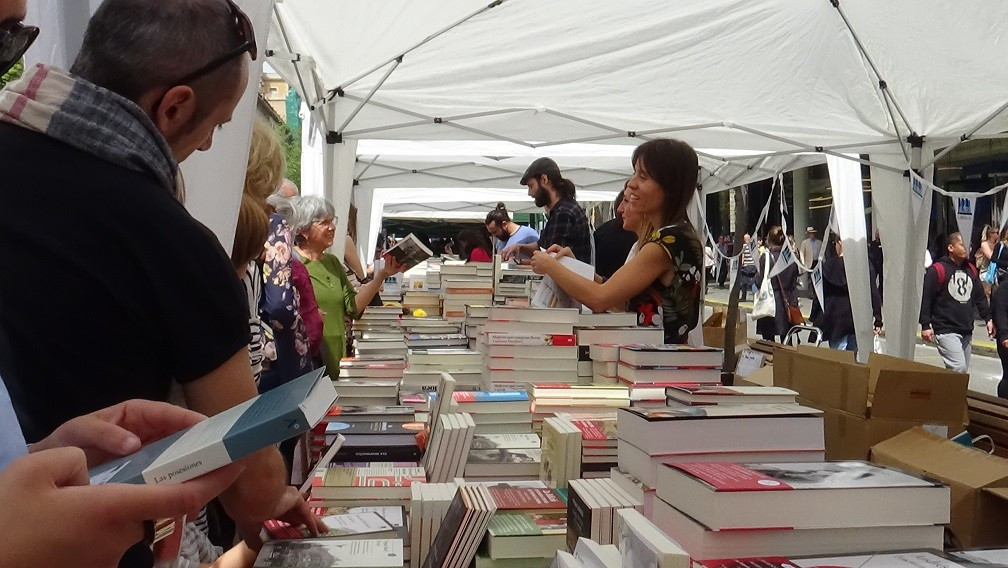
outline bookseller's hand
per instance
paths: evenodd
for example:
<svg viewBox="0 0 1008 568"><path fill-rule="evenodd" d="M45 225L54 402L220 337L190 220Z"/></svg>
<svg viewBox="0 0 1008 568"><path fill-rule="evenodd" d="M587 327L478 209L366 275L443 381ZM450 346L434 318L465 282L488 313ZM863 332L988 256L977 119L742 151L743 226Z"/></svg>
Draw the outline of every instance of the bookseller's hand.
<svg viewBox="0 0 1008 568"><path fill-rule="evenodd" d="M274 509L274 513L271 517L289 524L294 527L305 527L313 537L328 532L328 528L323 522L320 517L314 514L301 493L294 486L288 486L284 492ZM258 551L262 544L260 537L262 526L260 522L249 526L242 526L240 531L246 544L254 550Z"/></svg>
<svg viewBox="0 0 1008 568"><path fill-rule="evenodd" d="M158 440L203 420L206 416L168 403L134 399L89 414L72 419L58 427L51 435L30 447L32 452L61 447L77 447L84 450L90 468L110 460L136 452L145 444Z"/></svg>
<svg viewBox="0 0 1008 568"><path fill-rule="evenodd" d="M231 484L242 470L242 465L233 464L182 484L172 485L134 485L112 484L90 486L85 454L78 448L57 448L37 452L14 461L0 476L0 531L4 543L0 548L0 566L7 568L36 568L42 566L70 566L84 568L116 566L125 550L144 539L144 520L177 517L195 511Z"/></svg>

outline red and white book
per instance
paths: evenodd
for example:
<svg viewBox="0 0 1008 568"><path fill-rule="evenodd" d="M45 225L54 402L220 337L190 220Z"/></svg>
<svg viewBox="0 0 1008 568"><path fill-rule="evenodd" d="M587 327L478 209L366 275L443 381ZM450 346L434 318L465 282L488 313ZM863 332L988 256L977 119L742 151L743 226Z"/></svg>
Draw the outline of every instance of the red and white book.
<svg viewBox="0 0 1008 568"><path fill-rule="evenodd" d="M572 334L525 333L514 333L486 332L486 344L491 345L519 345L536 346L540 345L559 346L572 346L576 345L576 336Z"/></svg>
<svg viewBox="0 0 1008 568"><path fill-rule="evenodd" d="M649 384L656 385L661 383L670 384L692 383L703 384L720 384L721 378L721 366L639 366L631 365L621 361L617 367L617 377L625 382L633 384Z"/></svg>
<svg viewBox="0 0 1008 568"><path fill-rule="evenodd" d="M735 463L679 463L658 467L656 495L711 530L763 529L776 528L796 529L874 527L947 524L950 517L950 488L894 469L860 461L741 464Z"/></svg>

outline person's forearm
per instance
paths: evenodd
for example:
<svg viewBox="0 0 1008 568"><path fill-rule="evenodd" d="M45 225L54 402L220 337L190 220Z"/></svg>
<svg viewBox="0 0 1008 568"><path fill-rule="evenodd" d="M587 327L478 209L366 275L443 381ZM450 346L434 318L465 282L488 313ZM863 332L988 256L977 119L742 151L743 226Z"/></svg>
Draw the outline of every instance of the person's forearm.
<svg viewBox="0 0 1008 568"><path fill-rule="evenodd" d="M594 312L604 312L614 306L605 300L603 291L602 284L595 281L586 279L558 263L554 263L548 270L548 274L556 283L562 289L572 297L588 307Z"/></svg>
<svg viewBox="0 0 1008 568"><path fill-rule="evenodd" d="M358 314L361 314L370 303L376 294L380 292L382 286L385 278L387 277L384 272L378 272L372 281L361 286L357 291L355 299L355 305Z"/></svg>
<svg viewBox="0 0 1008 568"><path fill-rule="evenodd" d="M287 470L279 451L274 445L246 457L241 462L247 467L235 483L220 495L220 499L229 516L239 525L259 523L270 519L275 513L276 507L287 485Z"/></svg>

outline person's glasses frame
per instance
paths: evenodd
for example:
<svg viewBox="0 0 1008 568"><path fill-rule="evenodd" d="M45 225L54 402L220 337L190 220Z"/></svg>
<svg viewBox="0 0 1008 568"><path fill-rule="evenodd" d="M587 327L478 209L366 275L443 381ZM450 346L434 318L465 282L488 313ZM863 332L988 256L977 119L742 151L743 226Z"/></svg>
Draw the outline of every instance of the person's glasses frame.
<svg viewBox="0 0 1008 568"><path fill-rule="evenodd" d="M38 36L40 31L38 27L23 24L15 21L0 24L0 73L4 73L21 60L24 54Z"/></svg>
<svg viewBox="0 0 1008 568"><path fill-rule="evenodd" d="M241 44L227 53L212 60L203 66L173 82L172 85L186 85L216 70L228 62L244 53L248 52L252 60L257 60L258 52L254 29L250 19L237 5L233 0L227 0L235 26L235 33Z"/></svg>

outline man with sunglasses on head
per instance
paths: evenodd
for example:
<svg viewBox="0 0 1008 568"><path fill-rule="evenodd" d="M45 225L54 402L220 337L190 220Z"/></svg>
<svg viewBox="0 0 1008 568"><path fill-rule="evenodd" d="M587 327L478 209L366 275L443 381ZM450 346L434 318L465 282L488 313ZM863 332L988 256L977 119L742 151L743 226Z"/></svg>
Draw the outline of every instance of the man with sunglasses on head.
<svg viewBox="0 0 1008 568"><path fill-rule="evenodd" d="M24 76L0 93L0 167L17 175L17 182L0 188L0 239L8 245L2 258L9 270L0 283L0 326L8 332L11 356L0 362L11 374L6 383L27 441L42 440L67 420L130 399L167 400L172 383L179 383L188 408L206 415L216 414L257 395L247 355L248 329L244 295L224 250L213 234L186 211L178 164L197 150L209 149L215 129L229 120L247 84L249 59L259 55L250 21L231 0L106 0L88 24L81 51L69 72L42 65L27 70ZM256 546L262 521L276 517L316 531L324 528L295 489L287 485L285 466L276 448L269 448L242 460L245 471L220 499L248 543ZM30 32L8 21L0 31L0 52L10 64L19 57Z"/></svg>

